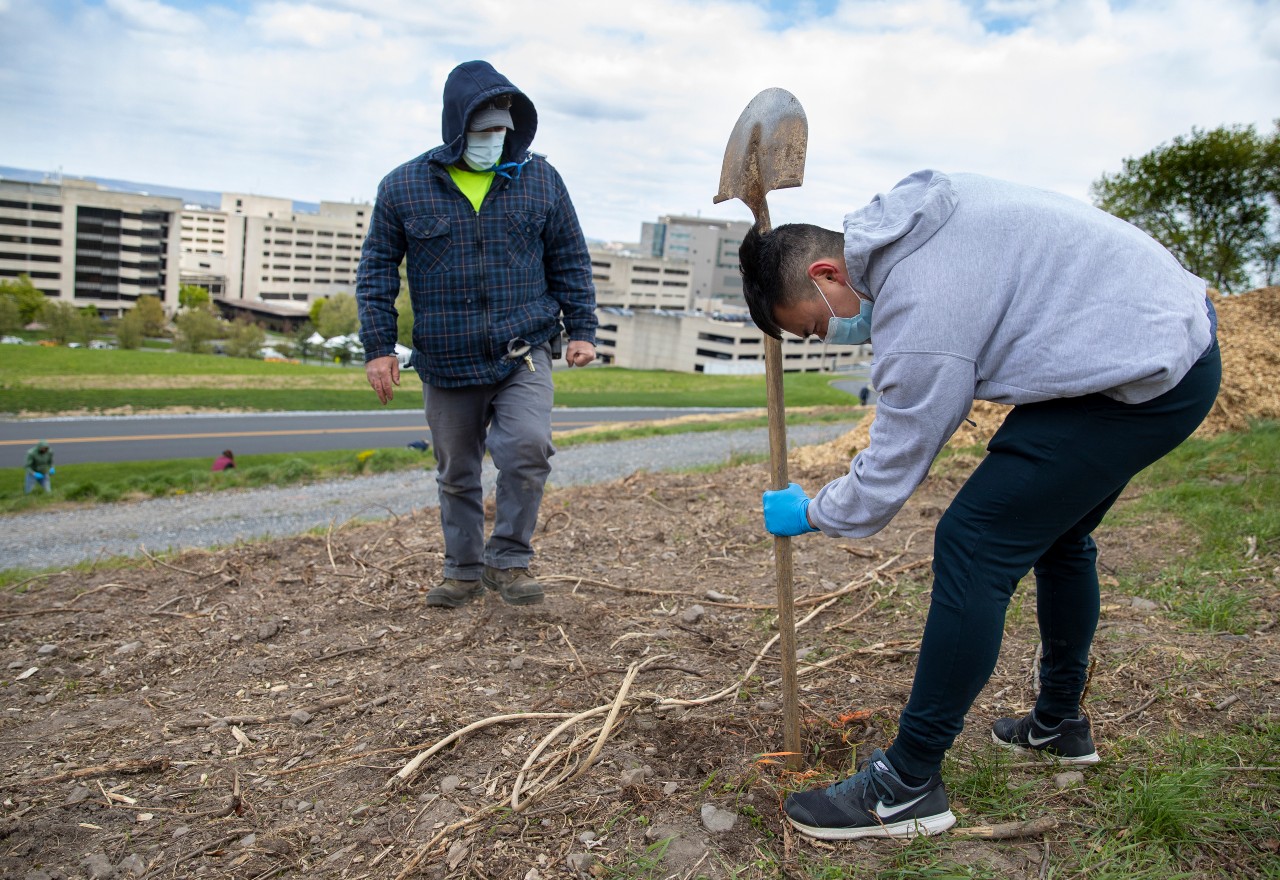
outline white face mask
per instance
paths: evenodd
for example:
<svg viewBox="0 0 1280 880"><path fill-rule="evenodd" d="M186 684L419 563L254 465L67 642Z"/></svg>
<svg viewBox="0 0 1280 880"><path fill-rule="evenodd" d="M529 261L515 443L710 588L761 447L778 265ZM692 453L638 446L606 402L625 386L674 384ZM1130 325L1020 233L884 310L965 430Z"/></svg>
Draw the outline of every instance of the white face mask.
<svg viewBox="0 0 1280 880"><path fill-rule="evenodd" d="M500 161L505 141L506 129L500 131L470 131L466 133L467 146L463 155L464 160L474 171L485 171L490 170Z"/></svg>

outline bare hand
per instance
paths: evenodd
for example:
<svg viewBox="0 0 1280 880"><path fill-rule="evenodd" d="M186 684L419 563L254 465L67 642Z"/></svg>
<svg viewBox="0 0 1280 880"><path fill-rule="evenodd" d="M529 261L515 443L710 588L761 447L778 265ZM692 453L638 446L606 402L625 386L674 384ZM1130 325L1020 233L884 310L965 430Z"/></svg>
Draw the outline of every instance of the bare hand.
<svg viewBox="0 0 1280 880"><path fill-rule="evenodd" d="M566 352L566 362L569 367L584 367L595 359L595 347L592 343L582 340L570 340Z"/></svg>
<svg viewBox="0 0 1280 880"><path fill-rule="evenodd" d="M392 400L394 395L393 386L400 385L400 371L398 359L394 354L367 361L365 365L367 379L383 405Z"/></svg>

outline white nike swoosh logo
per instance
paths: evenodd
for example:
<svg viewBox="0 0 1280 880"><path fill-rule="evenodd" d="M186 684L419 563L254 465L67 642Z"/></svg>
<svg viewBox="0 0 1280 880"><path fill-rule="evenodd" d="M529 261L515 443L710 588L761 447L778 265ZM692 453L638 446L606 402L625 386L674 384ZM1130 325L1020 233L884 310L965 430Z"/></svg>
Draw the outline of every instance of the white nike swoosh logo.
<svg viewBox="0 0 1280 880"><path fill-rule="evenodd" d="M883 820L887 820L901 813L928 797L931 792L930 791L907 802L893 805L892 809L888 809L882 800L878 800L875 808L875 812L878 817Z"/></svg>
<svg viewBox="0 0 1280 880"><path fill-rule="evenodd" d="M1037 747L1041 746L1057 738L1061 734L1055 734L1041 738L1029 733L1028 734L1028 741L1030 745Z"/></svg>

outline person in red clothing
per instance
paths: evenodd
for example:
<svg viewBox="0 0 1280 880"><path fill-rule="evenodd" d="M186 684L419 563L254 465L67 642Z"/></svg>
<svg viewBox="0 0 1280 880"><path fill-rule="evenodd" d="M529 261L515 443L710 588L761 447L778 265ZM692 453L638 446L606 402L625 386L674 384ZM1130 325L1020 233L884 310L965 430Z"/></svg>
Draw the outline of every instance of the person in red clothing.
<svg viewBox="0 0 1280 880"><path fill-rule="evenodd" d="M212 471L217 472L235 468L236 466L233 454L231 450L224 450L218 458L216 458L212 466Z"/></svg>

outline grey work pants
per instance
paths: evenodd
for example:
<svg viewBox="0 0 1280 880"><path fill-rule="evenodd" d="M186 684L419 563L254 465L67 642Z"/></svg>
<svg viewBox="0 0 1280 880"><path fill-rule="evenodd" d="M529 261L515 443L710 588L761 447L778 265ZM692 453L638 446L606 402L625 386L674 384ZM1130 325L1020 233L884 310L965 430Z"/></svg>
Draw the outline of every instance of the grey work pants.
<svg viewBox="0 0 1280 880"><path fill-rule="evenodd" d="M533 556L531 541L554 449L551 438L551 413L554 395L549 347L544 345L530 351L536 370L530 371L523 363L498 384L443 388L424 385L424 408L436 457L440 514L445 544L444 577L462 580L479 580L484 564L498 569L527 568ZM496 518L491 536L485 542L483 494L481 472L486 447L498 472L496 487Z"/></svg>

